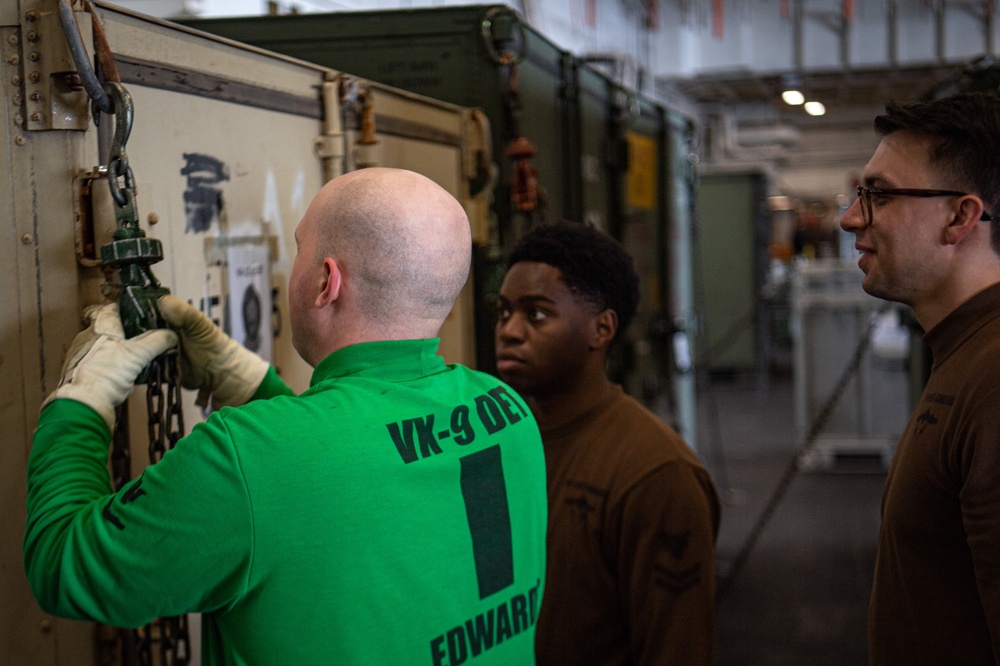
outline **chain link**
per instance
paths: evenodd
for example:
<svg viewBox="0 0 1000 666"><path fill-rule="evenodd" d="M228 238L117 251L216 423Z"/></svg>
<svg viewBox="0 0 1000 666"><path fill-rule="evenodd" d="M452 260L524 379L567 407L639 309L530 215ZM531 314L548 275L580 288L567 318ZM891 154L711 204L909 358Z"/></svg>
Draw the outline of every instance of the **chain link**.
<svg viewBox="0 0 1000 666"><path fill-rule="evenodd" d="M184 435L184 426L181 399L180 361L178 352L174 350L167 353L172 357L166 365L166 379L167 387L166 406L167 448L172 449Z"/></svg>
<svg viewBox="0 0 1000 666"><path fill-rule="evenodd" d="M189 649L190 643L186 614L173 617L159 619L160 639L160 649L161 663L165 666L182 666L189 663L190 655Z"/></svg>
<svg viewBox="0 0 1000 666"><path fill-rule="evenodd" d="M166 451L166 434L163 426L165 417L166 405L163 397L162 378L166 354L153 360L148 368L146 399L148 418L147 422L149 442L148 449L149 460L151 464L158 462Z"/></svg>
<svg viewBox="0 0 1000 666"><path fill-rule="evenodd" d="M131 455L129 443L129 432L128 403L126 402L116 408L116 418L110 458L113 486L117 492L131 479Z"/></svg>
<svg viewBox="0 0 1000 666"><path fill-rule="evenodd" d="M154 464L183 437L184 430L179 373L179 352L171 350L152 361L146 371L146 405L148 414L149 456L150 464ZM190 663L190 637L186 614L177 617L159 618L146 626L132 630L121 630L118 637L121 647L121 663L126 666L137 664L144 666L184 666ZM112 440L111 463L115 490L120 490L131 478L131 460L129 436L128 407L127 402L116 409L116 425ZM154 656L154 643L159 648Z"/></svg>
<svg viewBox="0 0 1000 666"><path fill-rule="evenodd" d="M183 416L181 408L181 387L179 377L179 356L177 350L171 350L155 359L149 366L147 385L147 400L150 465L159 462L168 450L173 448L183 435ZM152 643L159 643L160 664L167 666L180 666L189 663L190 642L186 615L160 618L145 629L141 652L144 666L152 664Z"/></svg>
<svg viewBox="0 0 1000 666"><path fill-rule="evenodd" d="M134 116L134 103L127 89L120 82L105 82L104 89L113 103L115 119L115 129L109 153L108 178L112 196L119 208L134 207L135 187L135 178L129 163L126 151L126 145L131 132ZM124 179L124 188L122 188L119 179Z"/></svg>

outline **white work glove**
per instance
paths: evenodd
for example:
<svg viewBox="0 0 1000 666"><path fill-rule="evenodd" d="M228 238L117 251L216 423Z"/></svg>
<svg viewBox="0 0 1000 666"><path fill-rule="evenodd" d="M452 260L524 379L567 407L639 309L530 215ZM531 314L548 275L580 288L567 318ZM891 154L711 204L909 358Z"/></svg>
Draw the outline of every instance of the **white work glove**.
<svg viewBox="0 0 1000 666"><path fill-rule="evenodd" d="M132 391L137 377L151 361L178 343L176 333L166 329L150 330L130 339L125 339L117 302L87 308L84 319L90 326L77 335L70 347L63 368L60 384L45 400L43 407L53 400L68 398L84 403L98 412L113 432L115 422L115 408L126 400Z"/></svg>
<svg viewBox="0 0 1000 666"><path fill-rule="evenodd" d="M181 383L186 389L200 389L197 404L206 406L210 393L213 410L225 406L239 406L249 401L260 385L269 368L269 363L230 338L207 317L198 310L183 300L171 295L160 297L158 304L162 317L177 331L181 341Z"/></svg>

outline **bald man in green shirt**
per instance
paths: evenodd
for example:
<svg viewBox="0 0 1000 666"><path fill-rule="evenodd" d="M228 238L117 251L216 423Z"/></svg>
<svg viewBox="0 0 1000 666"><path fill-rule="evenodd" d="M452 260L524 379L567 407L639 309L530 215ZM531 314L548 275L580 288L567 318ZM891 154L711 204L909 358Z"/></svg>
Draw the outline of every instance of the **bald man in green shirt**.
<svg viewBox="0 0 1000 666"><path fill-rule="evenodd" d="M203 661L208 664L533 664L534 633L544 580L546 505L544 456L536 423L520 397L494 377L444 362L437 354L437 332L468 276L471 245L468 221L460 204L432 181L412 172L378 168L348 173L325 185L296 228L297 254L288 284L293 346L315 370L308 390L296 397L267 363L230 339L194 308L171 296L160 300L162 314L176 331L153 331L125 341L115 305L101 306L70 349L62 382L42 409L29 463L25 566L32 588L44 610L63 616L131 627L161 616L203 612ZM115 406L125 400L140 369L180 339L183 385L210 395L215 412L139 478L112 494L106 463Z"/></svg>

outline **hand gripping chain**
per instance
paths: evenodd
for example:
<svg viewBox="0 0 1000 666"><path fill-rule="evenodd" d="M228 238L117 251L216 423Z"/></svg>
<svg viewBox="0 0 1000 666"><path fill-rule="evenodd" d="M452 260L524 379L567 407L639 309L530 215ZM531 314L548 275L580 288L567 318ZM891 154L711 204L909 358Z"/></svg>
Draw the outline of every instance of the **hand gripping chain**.
<svg viewBox="0 0 1000 666"><path fill-rule="evenodd" d="M59 10L62 27L84 86L92 100L95 122L99 122L102 112L115 115L115 129L109 153L107 169L110 191L116 206L116 227L112 241L99 249L105 269L117 269L120 282L108 286L106 293L119 295L119 309L125 334L131 338L147 330L166 327L156 304L159 297L170 292L156 280L149 266L163 259L162 243L149 237L140 229L135 199L136 185L125 148L133 125L134 107L131 96L122 84L97 14L87 0L81 0L82 7L93 16L94 42L101 71L95 74L83 44L70 0L59 0ZM146 383L150 464L156 463L184 434L178 352L174 349L153 360L137 381ZM121 664L181 666L190 662L190 641L186 616L159 619L136 630L118 630L101 642L102 652L119 653ZM112 438L111 467L115 488L120 490L131 478L128 403L118 407L115 431ZM105 653L102 663L118 660ZM158 644L158 655L154 658L154 644Z"/></svg>

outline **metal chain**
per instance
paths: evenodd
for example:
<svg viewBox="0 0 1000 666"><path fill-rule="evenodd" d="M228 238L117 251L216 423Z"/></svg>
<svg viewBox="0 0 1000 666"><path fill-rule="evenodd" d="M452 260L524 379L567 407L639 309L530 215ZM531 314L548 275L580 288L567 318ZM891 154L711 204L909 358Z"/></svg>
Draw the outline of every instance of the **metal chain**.
<svg viewBox="0 0 1000 666"><path fill-rule="evenodd" d="M92 14L95 48L106 80L102 82L90 65L89 56L84 48L70 0L59 0L59 15L70 50L83 84L94 104L94 121L99 124L101 112L115 115L115 129L108 157L107 173L111 194L117 207L116 220L119 231L124 227L131 228L141 238L135 199L136 183L125 148L133 125L134 104L130 94L121 83L110 47L97 15L87 0L82 0L85 9ZM173 350L153 360L137 381L147 385L146 401L148 413L149 460L152 465L162 459L167 450L174 447L184 434L178 352ZM159 618L143 628L116 631L122 664L154 666L152 643L159 642L159 658L156 663L165 666L183 666L190 662L190 641L186 616ZM123 488L131 479L131 457L129 436L128 403L116 409L116 424L112 438L111 467L115 490Z"/></svg>
<svg viewBox="0 0 1000 666"><path fill-rule="evenodd" d="M175 446L183 435L184 429L181 405L181 387L179 373L179 353L172 349L151 362L148 370L146 399L148 415L149 455L150 465L159 462L167 451ZM146 666L152 666L152 643L159 643L160 664L168 666L182 666L190 662L190 640L186 615L158 619L139 632L141 662Z"/></svg>
<svg viewBox="0 0 1000 666"><path fill-rule="evenodd" d="M172 449L183 436L184 432L183 414L181 406L181 388L179 372L179 353L175 350L170 350L150 363L147 384L148 427L150 440L149 455L151 465L161 460L166 451Z"/></svg>
<svg viewBox="0 0 1000 666"><path fill-rule="evenodd" d="M190 657L190 640L186 615L159 619L161 664L165 666L183 666L189 663Z"/></svg>
<svg viewBox="0 0 1000 666"><path fill-rule="evenodd" d="M135 190L136 186L133 172L130 166L125 148L132 129L134 117L134 103L128 90L120 82L106 82L103 88L113 103L115 120L115 130L109 152L108 168L108 178L112 197L119 208L134 207ZM124 188L120 185L119 179L124 180Z"/></svg>
<svg viewBox="0 0 1000 666"><path fill-rule="evenodd" d="M146 626L133 630L134 636L138 645L135 651L137 662L143 666L185 666L190 663L190 639L186 614L181 616L158 618ZM154 660L153 643L158 644L159 649Z"/></svg>
<svg viewBox="0 0 1000 666"><path fill-rule="evenodd" d="M163 398L162 379L166 354L153 360L148 367L146 399L148 418L147 423L149 439L148 451L150 464L158 462L166 451L166 435L163 425L165 418L166 406Z"/></svg>
<svg viewBox="0 0 1000 666"><path fill-rule="evenodd" d="M181 399L180 361L179 354L175 349L166 353L171 357L165 369L167 387L166 406L167 448L172 449L184 435L184 426Z"/></svg>
<svg viewBox="0 0 1000 666"><path fill-rule="evenodd" d="M146 403L148 415L149 457L151 465L161 460L166 451L174 447L183 436L184 430L179 371L179 354L175 349L153 360L146 370ZM190 663L190 637L186 614L177 617L160 618L142 628L119 631L122 665L141 664L145 666L183 666ZM131 478L131 459L129 438L128 407L127 403L117 408L111 455L112 474L115 489L120 490ZM153 643L159 643L159 660L154 660Z"/></svg>
<svg viewBox="0 0 1000 666"><path fill-rule="evenodd" d="M131 455L129 443L128 406L127 402L116 408L116 415L115 428L113 434L110 458L113 486L116 491L121 489L131 478Z"/></svg>

